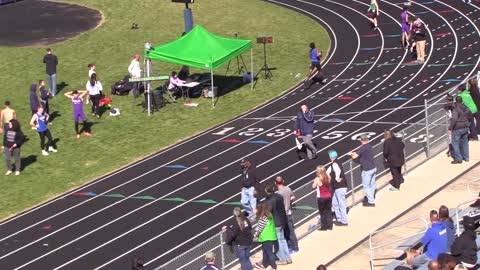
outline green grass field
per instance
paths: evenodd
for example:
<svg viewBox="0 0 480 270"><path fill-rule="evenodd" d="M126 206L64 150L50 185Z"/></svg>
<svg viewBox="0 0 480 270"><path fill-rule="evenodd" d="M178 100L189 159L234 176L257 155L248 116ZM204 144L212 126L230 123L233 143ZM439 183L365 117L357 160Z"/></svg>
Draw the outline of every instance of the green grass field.
<svg viewBox="0 0 480 270"><path fill-rule="evenodd" d="M273 73L274 77L272 81L260 79L253 93L248 85L220 97L214 110L208 99L200 98L192 101L200 103L197 108L185 107L180 103L168 105L149 117L143 112L141 107L132 105L133 98L129 96L113 97L113 106L121 109L121 115L116 117L105 115L99 120L93 118L92 137L76 140L73 124L71 102L63 96L64 92L85 87L88 63L94 62L97 66L97 73L104 86L106 93L110 94L109 85L123 77L133 54L142 52L144 42L149 41L156 45L178 38L183 31L183 5L168 1L148 0L137 1L117 0L73 0L64 2L76 3L100 10L104 14L105 22L98 28L61 43L49 46L59 58L60 64L57 71L57 83L65 82L69 85L49 103L51 112L58 111L60 115L50 127L53 137L58 139L58 152L47 157L41 156L37 132L29 128L29 84L45 78L42 60L46 47L26 48L0 47L0 59L9 66L0 73L0 80L4 84L0 87L1 101L10 100L20 119L23 129L29 140L22 148L22 156L33 160L23 170L21 176L0 176L0 220L35 205L100 176L236 116L263 103L280 94L295 84L305 76L309 62L308 55L308 44L313 40L323 52L328 50L329 42L327 32L309 18L289 10L257 0L202 0L192 5L195 23L218 35L233 37L233 32L239 32L241 38L255 40L256 36L269 35L274 36L274 43L268 46L269 66L277 68ZM153 62L154 74L166 74L180 67L160 62ZM255 72L262 66L263 47L254 45ZM129 30L133 21L140 25L140 30ZM226 65L215 71L219 75L225 73ZM301 73L301 78L294 78L291 74ZM249 56L244 55L249 67Z"/></svg>

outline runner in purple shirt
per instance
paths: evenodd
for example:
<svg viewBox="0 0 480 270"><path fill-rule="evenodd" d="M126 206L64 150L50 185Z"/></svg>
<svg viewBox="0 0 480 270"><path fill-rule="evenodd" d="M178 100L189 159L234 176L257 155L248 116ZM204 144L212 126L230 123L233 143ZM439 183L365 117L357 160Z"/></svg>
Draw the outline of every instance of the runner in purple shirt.
<svg viewBox="0 0 480 270"><path fill-rule="evenodd" d="M408 4L404 4L402 13L401 14L402 24L401 22L402 35L401 40L403 49L404 48L408 48L411 37L409 18L408 9L410 5Z"/></svg>
<svg viewBox="0 0 480 270"><path fill-rule="evenodd" d="M73 106L73 115L75 124L76 138L80 140L80 133L81 133L78 128L78 123L80 118L82 119L83 123L83 127L84 135L88 137L91 136L90 130L89 126L87 122L87 119L83 111L83 97L87 94L87 90L81 91L79 91L75 90L64 94L66 95L65 96L71 99Z"/></svg>

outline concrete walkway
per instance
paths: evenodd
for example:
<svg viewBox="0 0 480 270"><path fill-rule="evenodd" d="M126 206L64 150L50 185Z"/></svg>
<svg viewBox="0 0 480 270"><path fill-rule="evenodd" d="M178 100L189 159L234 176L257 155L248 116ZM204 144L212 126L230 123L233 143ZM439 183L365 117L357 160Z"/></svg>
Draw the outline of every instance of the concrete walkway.
<svg viewBox="0 0 480 270"><path fill-rule="evenodd" d="M397 218L400 214L413 207L417 206L420 201L448 183L467 170L475 166L480 160L480 142L470 142L470 161L457 165L450 165L451 159L446 157L444 152L436 156L409 173L405 178L405 182L401 187L401 192L390 192L387 187L377 193L376 208L357 206L350 210L348 217L349 227L336 227L331 231L315 231L300 241L300 252L293 255L293 264L284 266L278 266L278 269L293 270L314 270L319 264L332 262L351 247L363 241L373 231L378 229L387 223ZM364 261L361 262L362 267L353 267L354 263L350 263L350 267L340 267L334 264L328 269L348 270L368 269L368 258L366 265ZM315 222L311 221L298 229L299 233L307 230L308 225ZM257 253L254 260L262 255Z"/></svg>

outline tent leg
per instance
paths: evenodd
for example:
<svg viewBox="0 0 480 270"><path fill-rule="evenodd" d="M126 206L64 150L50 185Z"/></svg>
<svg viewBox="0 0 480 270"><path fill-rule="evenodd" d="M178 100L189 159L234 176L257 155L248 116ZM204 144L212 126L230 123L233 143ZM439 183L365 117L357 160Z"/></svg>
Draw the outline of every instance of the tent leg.
<svg viewBox="0 0 480 270"><path fill-rule="evenodd" d="M250 72L251 80L251 84L250 82L251 88L252 91L253 89L254 78L253 75L253 48L252 47L250 53L251 67Z"/></svg>
<svg viewBox="0 0 480 270"><path fill-rule="evenodd" d="M215 106L215 98L214 87L213 74L213 70L211 67L211 84L212 100L212 108L216 107Z"/></svg>

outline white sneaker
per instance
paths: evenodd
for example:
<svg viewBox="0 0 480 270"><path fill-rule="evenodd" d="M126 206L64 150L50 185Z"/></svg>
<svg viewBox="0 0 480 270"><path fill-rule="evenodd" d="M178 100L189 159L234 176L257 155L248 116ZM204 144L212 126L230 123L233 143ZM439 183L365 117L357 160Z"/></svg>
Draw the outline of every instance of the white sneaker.
<svg viewBox="0 0 480 270"><path fill-rule="evenodd" d="M50 155L49 154L47 151L43 150L42 151L42 155L46 156Z"/></svg>
<svg viewBox="0 0 480 270"><path fill-rule="evenodd" d="M9 170L4 174L7 176L12 174L12 172L13 171Z"/></svg>
<svg viewBox="0 0 480 270"><path fill-rule="evenodd" d="M20 175L20 171L16 171L15 174L16 176Z"/></svg>
<svg viewBox="0 0 480 270"><path fill-rule="evenodd" d="M49 153L50 152L58 152L56 149L51 146L48 148Z"/></svg>

